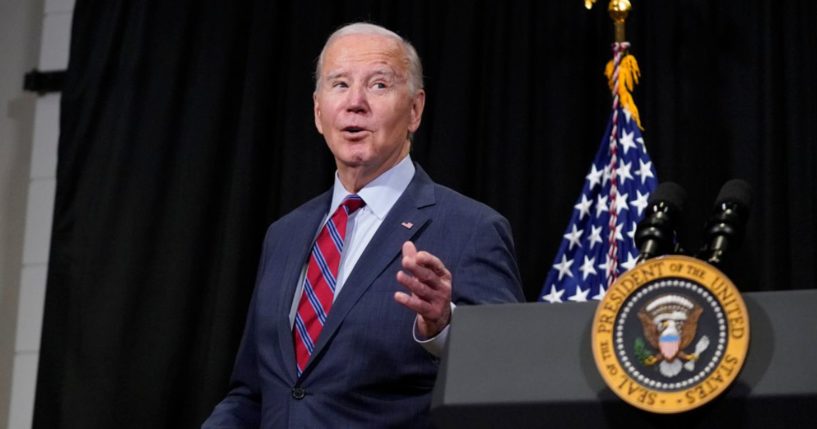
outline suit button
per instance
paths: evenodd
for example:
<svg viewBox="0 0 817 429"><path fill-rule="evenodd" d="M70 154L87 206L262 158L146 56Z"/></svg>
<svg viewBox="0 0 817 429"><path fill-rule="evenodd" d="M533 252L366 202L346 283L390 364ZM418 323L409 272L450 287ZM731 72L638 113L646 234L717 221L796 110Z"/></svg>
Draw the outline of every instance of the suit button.
<svg viewBox="0 0 817 429"><path fill-rule="evenodd" d="M296 387L292 389L292 397L297 400L302 400L305 396L305 389L304 389L300 387Z"/></svg>

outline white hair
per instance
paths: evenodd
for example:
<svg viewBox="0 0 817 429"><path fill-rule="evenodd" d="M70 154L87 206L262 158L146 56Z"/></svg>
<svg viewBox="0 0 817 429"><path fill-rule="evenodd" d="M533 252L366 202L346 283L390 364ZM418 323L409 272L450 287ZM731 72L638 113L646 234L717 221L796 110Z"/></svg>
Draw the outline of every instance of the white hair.
<svg viewBox="0 0 817 429"><path fill-rule="evenodd" d="M321 84L321 71L323 64L324 56L328 46L337 38L348 35L377 35L387 37L398 41L403 49L408 65L408 74L407 78L409 89L411 94L415 94L417 90L424 88L423 79L422 65L419 57L414 47L406 40L394 32L383 27L374 24L361 22L345 25L337 30L329 36L318 58L315 72L316 92Z"/></svg>

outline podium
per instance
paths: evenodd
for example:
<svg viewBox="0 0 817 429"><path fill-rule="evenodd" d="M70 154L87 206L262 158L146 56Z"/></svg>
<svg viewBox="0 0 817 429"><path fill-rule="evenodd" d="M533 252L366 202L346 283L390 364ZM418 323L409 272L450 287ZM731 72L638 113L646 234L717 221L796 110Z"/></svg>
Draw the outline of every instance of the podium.
<svg viewBox="0 0 817 429"><path fill-rule="evenodd" d="M652 427L673 428L758 427L812 427L817 421L817 290L742 293L750 318L751 340L745 364L738 378L724 394L699 408L680 414L661 415L649 413L628 405L607 388L594 363L591 346L591 326L597 303L539 304L535 303L457 307L453 318L448 342L433 395L431 411L433 421L438 428L463 428Z"/></svg>

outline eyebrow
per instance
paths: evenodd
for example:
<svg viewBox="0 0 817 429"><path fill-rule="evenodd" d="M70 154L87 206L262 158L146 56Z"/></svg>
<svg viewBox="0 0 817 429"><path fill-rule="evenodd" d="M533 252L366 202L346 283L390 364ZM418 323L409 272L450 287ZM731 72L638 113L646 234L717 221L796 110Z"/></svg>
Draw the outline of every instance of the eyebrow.
<svg viewBox="0 0 817 429"><path fill-rule="evenodd" d="M378 69L369 75L369 77L380 76L388 77L392 78L396 78L398 75L396 72L390 69Z"/></svg>
<svg viewBox="0 0 817 429"><path fill-rule="evenodd" d="M328 74L326 77L327 80L333 80L338 78L343 77L348 73L345 72L335 72Z"/></svg>

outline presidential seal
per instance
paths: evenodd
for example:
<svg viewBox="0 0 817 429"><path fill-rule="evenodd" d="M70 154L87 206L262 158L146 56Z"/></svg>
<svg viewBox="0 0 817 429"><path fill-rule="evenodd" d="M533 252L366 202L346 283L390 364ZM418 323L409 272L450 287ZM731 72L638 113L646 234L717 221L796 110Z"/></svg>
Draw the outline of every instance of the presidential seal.
<svg viewBox="0 0 817 429"><path fill-rule="evenodd" d="M644 410L657 413L678 413L699 407L723 393L736 378L745 361L749 343L749 319L744 302L733 283L719 270L703 261L681 255L671 255L648 260L625 273L610 287L597 309L593 322L592 345L595 362L607 386L626 402Z"/></svg>

